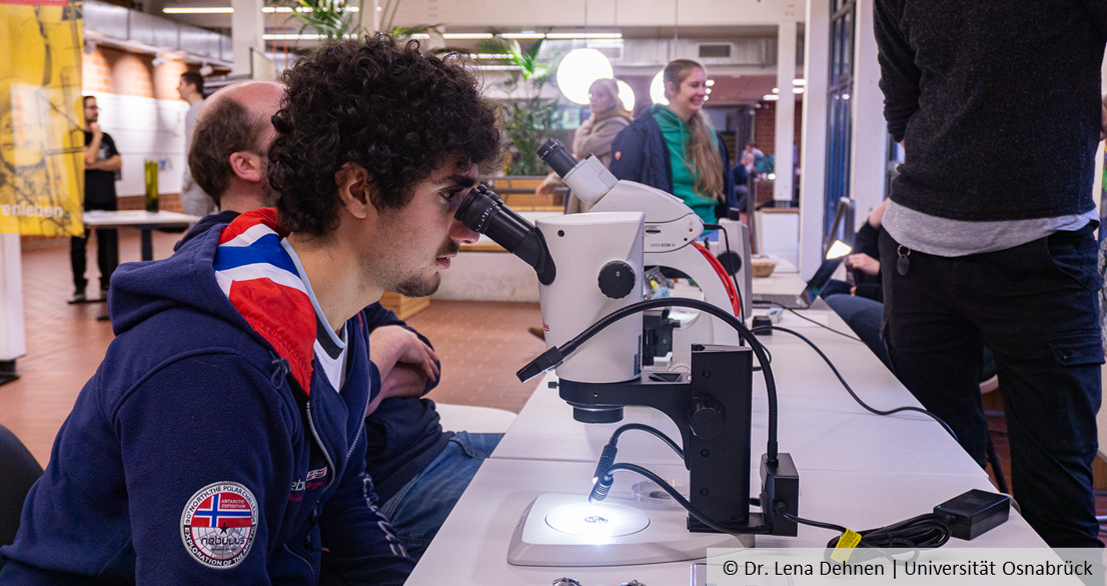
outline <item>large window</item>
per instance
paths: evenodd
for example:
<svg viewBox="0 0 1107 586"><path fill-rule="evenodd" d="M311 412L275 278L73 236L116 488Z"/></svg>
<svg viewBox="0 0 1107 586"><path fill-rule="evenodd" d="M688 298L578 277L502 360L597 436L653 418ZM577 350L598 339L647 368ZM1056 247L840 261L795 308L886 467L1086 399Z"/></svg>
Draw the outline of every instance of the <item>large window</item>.
<svg viewBox="0 0 1107 586"><path fill-rule="evenodd" d="M849 197L852 123L851 97L854 75L854 43L856 0L828 0L830 4L830 54L828 78L826 175L824 213L823 242L828 241L838 203L842 197ZM852 241L853 218L851 209L849 214L837 229L838 233L832 235L848 242Z"/></svg>

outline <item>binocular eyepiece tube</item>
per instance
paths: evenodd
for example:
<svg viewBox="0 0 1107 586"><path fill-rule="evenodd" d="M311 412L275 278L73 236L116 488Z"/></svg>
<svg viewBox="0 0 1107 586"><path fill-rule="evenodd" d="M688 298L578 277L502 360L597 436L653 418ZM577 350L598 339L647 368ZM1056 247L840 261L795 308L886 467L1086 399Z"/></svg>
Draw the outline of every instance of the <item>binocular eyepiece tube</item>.
<svg viewBox="0 0 1107 586"><path fill-rule="evenodd" d="M540 282L545 285L552 283L556 274L555 267L542 234L534 225L508 207L499 196L482 184L475 186L463 201L455 214L455 218L474 231L487 236L506 250L521 259L536 270Z"/></svg>

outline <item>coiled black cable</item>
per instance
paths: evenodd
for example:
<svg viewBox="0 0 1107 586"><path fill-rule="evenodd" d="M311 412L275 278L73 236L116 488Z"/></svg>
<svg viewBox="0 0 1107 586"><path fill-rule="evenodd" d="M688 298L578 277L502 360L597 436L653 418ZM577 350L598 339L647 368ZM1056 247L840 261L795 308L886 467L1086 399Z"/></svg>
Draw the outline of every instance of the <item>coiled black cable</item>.
<svg viewBox="0 0 1107 586"><path fill-rule="evenodd" d="M863 548L896 548L927 549L940 547L950 540L952 529L944 516L934 513L927 513L888 526L860 531L861 540L856 547ZM845 534L849 529L839 525L806 519L789 514L784 503L777 502L774 509L777 514L792 522L830 530ZM841 534L828 541L827 548L835 548L841 538Z"/></svg>

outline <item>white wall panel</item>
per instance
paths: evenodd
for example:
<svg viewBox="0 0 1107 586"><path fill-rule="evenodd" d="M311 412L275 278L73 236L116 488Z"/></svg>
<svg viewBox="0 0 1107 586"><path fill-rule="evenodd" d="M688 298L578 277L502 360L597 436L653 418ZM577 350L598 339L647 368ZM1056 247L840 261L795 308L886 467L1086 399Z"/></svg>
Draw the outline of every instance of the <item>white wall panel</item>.
<svg viewBox="0 0 1107 586"><path fill-rule="evenodd" d="M167 100L93 92L96 97L100 110L99 121L103 130L112 136L121 155L123 164L121 180L116 183L117 196L141 195L145 194L145 186L143 162L147 159L162 160L166 162L159 174L159 193L179 193L184 159L184 118L189 106L182 100Z"/></svg>

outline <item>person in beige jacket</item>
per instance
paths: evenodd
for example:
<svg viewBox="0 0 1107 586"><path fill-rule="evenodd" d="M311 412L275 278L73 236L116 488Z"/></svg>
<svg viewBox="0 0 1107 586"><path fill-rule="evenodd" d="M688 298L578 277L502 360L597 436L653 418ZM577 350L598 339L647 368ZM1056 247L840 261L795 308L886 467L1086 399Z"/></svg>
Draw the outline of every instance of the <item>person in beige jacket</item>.
<svg viewBox="0 0 1107 586"><path fill-rule="evenodd" d="M611 161L611 144L617 134L630 124L632 117L618 97L618 88L615 79L604 78L594 81L589 90L591 117L582 123L575 133L571 149L574 156L579 160L594 154L605 166L609 166ZM541 196L548 195L563 184L556 173L551 173L537 189L536 194ZM574 213L587 212L591 206L581 201L571 193L566 205L566 213Z"/></svg>

